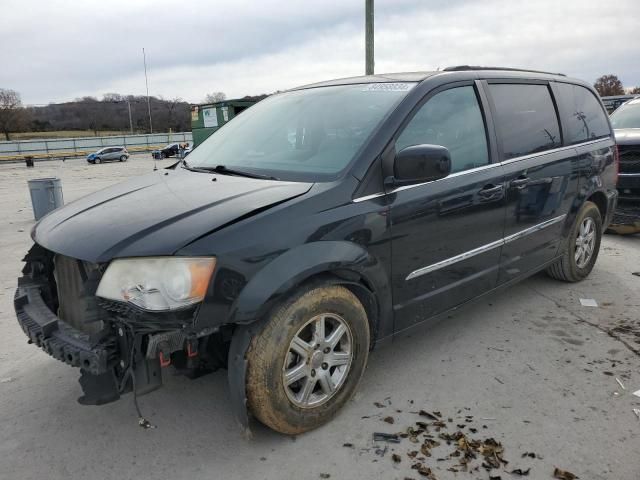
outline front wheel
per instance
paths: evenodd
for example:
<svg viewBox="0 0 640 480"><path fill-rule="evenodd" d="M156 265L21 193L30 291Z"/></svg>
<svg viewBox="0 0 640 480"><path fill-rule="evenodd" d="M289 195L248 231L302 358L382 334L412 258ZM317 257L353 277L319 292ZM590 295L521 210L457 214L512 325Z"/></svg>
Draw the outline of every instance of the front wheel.
<svg viewBox="0 0 640 480"><path fill-rule="evenodd" d="M97 157L98 158L95 158L94 162L95 164L99 164L101 163L101 159Z"/></svg>
<svg viewBox="0 0 640 480"><path fill-rule="evenodd" d="M353 395L365 369L368 356L370 336L369 324L365 310L356 296L347 288L336 285L327 285L302 290L272 310L265 328L252 339L247 355L248 362L246 384L249 409L262 423L281 433L297 434L317 428L330 420Z"/></svg>
<svg viewBox="0 0 640 480"><path fill-rule="evenodd" d="M559 280L570 282L577 282L587 277L595 265L599 251L602 234L602 219L599 209L594 203L587 201L579 211L576 220L569 233L562 257L547 269L547 273L552 277Z"/></svg>

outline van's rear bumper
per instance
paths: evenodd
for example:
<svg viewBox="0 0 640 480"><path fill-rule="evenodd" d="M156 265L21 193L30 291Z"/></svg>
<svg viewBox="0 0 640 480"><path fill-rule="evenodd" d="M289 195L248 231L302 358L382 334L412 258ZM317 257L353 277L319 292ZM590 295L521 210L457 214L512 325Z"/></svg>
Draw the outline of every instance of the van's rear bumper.
<svg viewBox="0 0 640 480"><path fill-rule="evenodd" d="M91 342L89 335L78 330L69 325L59 318L51 311L42 298L39 287L36 283L32 283L24 277L19 280L19 284L14 297L14 305L18 322L30 341L55 358L74 367L81 368L85 371L94 375L100 375L109 371L109 350L107 346Z"/></svg>

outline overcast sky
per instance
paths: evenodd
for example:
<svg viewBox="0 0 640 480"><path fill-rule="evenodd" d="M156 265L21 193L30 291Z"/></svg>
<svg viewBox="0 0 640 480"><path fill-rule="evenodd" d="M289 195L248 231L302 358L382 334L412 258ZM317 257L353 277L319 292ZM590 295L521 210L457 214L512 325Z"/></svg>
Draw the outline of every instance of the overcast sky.
<svg viewBox="0 0 640 480"><path fill-rule="evenodd" d="M3 61L0 70L0 87L19 91L25 104L38 104L68 100L87 95L102 97L103 93L144 94L145 88L141 47L146 47L151 94L168 98L180 97L192 103L200 102L208 92L223 91L230 98L275 91L327 79L364 74L364 0L99 0L65 1L54 0L0 0L0 50ZM640 44L637 39L640 17L637 0L617 0L613 3L585 0L421 0L376 0L376 72L430 70L458 64L511 66L562 72L592 82L601 74L617 74L626 87L640 85Z"/></svg>

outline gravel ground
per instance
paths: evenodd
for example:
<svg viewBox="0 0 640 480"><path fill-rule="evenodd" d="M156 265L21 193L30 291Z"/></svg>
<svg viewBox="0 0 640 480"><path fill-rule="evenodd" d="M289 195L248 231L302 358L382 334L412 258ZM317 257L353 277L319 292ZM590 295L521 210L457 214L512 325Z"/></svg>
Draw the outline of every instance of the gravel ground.
<svg viewBox="0 0 640 480"><path fill-rule="evenodd" d="M631 274L640 271L640 237L605 236L596 268L588 279L578 284L563 284L540 275L460 309L434 327L398 337L393 344L375 351L357 395L333 422L317 430L292 439L257 426L252 441L241 438L229 409L225 371L191 381L165 370L165 387L140 399L143 412L158 428L143 431L138 425L131 396L103 407L85 407L75 403L80 391L77 372L30 345L15 320L12 298L23 255L31 244L29 234L33 221L26 181L30 178L60 176L66 202L129 177L151 171L154 162L147 156L134 156L126 163L88 165L80 160L38 163L33 170L17 164L0 165L0 193L4 206L0 213L0 425L0 479L110 479L173 478L180 479L385 478L489 479L489 473L481 466L491 437L505 450L497 456L509 461L490 474L503 479L520 478L512 470L528 471L530 479L552 479L555 466L574 473L582 479L637 480L640 476L640 420L633 413L640 400L630 393L640 389L640 277ZM397 444L372 441L372 432L402 433L424 420L428 430L412 439L410 435ZM455 472L465 454L470 457L468 474ZM580 298L595 299L599 307L582 307ZM433 414L435 419L418 413L421 409ZM441 445L427 442L426 434Z"/></svg>

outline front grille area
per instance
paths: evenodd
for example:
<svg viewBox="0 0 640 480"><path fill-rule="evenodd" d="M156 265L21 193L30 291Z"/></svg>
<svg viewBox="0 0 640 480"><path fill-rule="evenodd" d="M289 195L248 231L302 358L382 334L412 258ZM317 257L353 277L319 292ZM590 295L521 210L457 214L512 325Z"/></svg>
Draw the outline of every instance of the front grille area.
<svg viewBox="0 0 640 480"><path fill-rule="evenodd" d="M636 146L635 145L631 146L619 146L620 164L620 173L640 173L640 145Z"/></svg>
<svg viewBox="0 0 640 480"><path fill-rule="evenodd" d="M65 322L77 329L88 334L96 334L104 328L104 320L107 313L97 304L97 300L94 294L100 277L100 271L97 265L61 255L54 255L54 276L56 284L58 301L58 316Z"/></svg>

